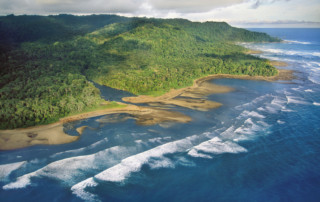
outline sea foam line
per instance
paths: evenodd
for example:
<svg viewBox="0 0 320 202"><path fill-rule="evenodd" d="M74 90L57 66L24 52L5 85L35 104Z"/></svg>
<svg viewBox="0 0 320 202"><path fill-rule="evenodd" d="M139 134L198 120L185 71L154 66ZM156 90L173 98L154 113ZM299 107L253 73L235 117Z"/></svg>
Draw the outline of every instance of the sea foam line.
<svg viewBox="0 0 320 202"><path fill-rule="evenodd" d="M302 44L307 45L312 43L310 42L301 41L293 40L284 40L285 42L290 43L298 44Z"/></svg>
<svg viewBox="0 0 320 202"><path fill-rule="evenodd" d="M18 177L16 181L3 186L3 189L14 189L23 188L31 184L31 177L39 177L43 176L55 179L59 179L65 183L74 184L77 179L81 178L84 174L83 170L89 171L93 171L98 170L102 167L107 167L112 166L119 163L122 159L126 158L131 155L143 151L143 146L148 142L153 144L158 143L153 140L155 139L151 139L146 142L140 141L135 142L136 144L130 147L118 146L111 147L93 154L73 157L71 157L53 162L40 169L22 176Z"/></svg>
<svg viewBox="0 0 320 202"><path fill-rule="evenodd" d="M320 103L316 102L313 102L313 105L318 106L320 106Z"/></svg>
<svg viewBox="0 0 320 202"><path fill-rule="evenodd" d="M80 177L84 175L83 170L90 171L99 169L99 167L104 166L111 166L119 162L120 159L124 158L134 152L140 149L139 144L135 147L129 147L115 146L99 152L93 154L81 156L72 157L56 161L49 164L42 168L30 173L28 173L22 176L18 177L16 181L3 186L3 190L23 188L31 184L31 177L41 177L43 176L55 179L58 179L65 183L72 183Z"/></svg>
<svg viewBox="0 0 320 202"><path fill-rule="evenodd" d="M192 141L198 138L197 134L183 139L171 142L164 144L146 151L122 160L121 163L114 166L94 176L99 180L108 181L119 182L125 180L130 174L130 173L139 171L143 165L147 163L151 158L160 158L166 154L170 154L184 151L193 146Z"/></svg>
<svg viewBox="0 0 320 202"><path fill-rule="evenodd" d="M320 57L320 52L314 51L315 52L310 52L296 51L280 49L270 48L259 48L259 50L266 52L272 53L280 55L289 55L291 56L296 55L305 56Z"/></svg>
<svg viewBox="0 0 320 202"><path fill-rule="evenodd" d="M311 103L306 102L304 99L299 97L286 95L288 105L289 103L292 104L298 104L307 105Z"/></svg>
<svg viewBox="0 0 320 202"><path fill-rule="evenodd" d="M93 177L87 179L74 185L71 189L74 194L83 199L88 199L92 200L93 195L85 191L86 187L90 186L91 187L99 185L96 180L104 181L119 182L123 181L133 172L140 171L141 167L145 164L149 163L152 159L156 158L160 158L160 159L164 157L164 155L171 154L179 152L184 152L193 146L193 141L198 140L200 136L194 135L189 137L179 140L167 143L148 150L132 156L128 157L124 159L118 164L114 166L109 168Z"/></svg>
<svg viewBox="0 0 320 202"><path fill-rule="evenodd" d="M61 152L56 153L50 156L51 158L55 158L59 156L63 155L78 154L95 148L100 145L103 145L108 142L108 138L104 138L104 139L98 141L86 147L79 148L77 149L69 150Z"/></svg>
<svg viewBox="0 0 320 202"><path fill-rule="evenodd" d="M231 141L222 141L219 137L215 137L210 140L204 142L198 145L193 147L187 154L193 157L209 158L213 158L209 155L203 153L217 154L230 153L234 153L247 152L247 150L243 147Z"/></svg>
<svg viewBox="0 0 320 202"><path fill-rule="evenodd" d="M27 161L21 161L23 162L19 162L7 164L0 165L0 181L5 181L6 178L14 171L20 168L27 163L25 162Z"/></svg>

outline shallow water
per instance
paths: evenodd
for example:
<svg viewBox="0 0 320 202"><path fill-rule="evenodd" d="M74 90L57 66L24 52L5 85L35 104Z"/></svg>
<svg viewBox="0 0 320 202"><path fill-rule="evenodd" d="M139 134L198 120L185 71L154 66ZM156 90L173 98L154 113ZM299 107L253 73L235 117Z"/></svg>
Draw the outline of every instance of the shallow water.
<svg viewBox="0 0 320 202"><path fill-rule="evenodd" d="M102 123L96 122L101 116L71 123L65 127L68 132L76 135L75 128L88 125L79 141L64 145L38 146L0 153L0 195L2 201L80 201L84 200L103 201L279 201L317 201L320 197L319 189L320 181L320 64L320 29L300 29L294 32L289 29L258 29L290 41L284 44L246 44L245 46L266 51L260 56L288 62L286 69L296 70L297 79L291 84L274 82L252 81L233 79L217 79L211 82L236 88L232 93L210 95L208 99L223 103L223 107L205 112L194 111L178 107L174 109L192 117L193 121L187 124L166 124L150 126L137 126L131 118L118 123Z"/></svg>

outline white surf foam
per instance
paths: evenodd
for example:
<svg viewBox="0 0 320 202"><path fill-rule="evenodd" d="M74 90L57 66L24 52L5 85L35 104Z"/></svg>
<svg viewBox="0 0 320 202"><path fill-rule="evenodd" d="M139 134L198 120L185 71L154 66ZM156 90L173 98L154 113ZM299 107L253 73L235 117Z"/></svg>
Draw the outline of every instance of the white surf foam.
<svg viewBox="0 0 320 202"><path fill-rule="evenodd" d="M122 159L136 152L140 149L139 144L134 147L126 147L118 146L112 147L90 155L72 157L60 160L53 162L38 170L31 173L26 174L20 177L14 182L8 184L3 187L5 189L14 189L23 188L31 184L31 177L47 177L59 180L67 184L73 184L80 178L84 176L86 172L94 170L100 170L97 168L104 166L111 166L117 163Z"/></svg>
<svg viewBox="0 0 320 202"><path fill-rule="evenodd" d="M280 97L276 96L275 96L273 100L269 103L266 103L265 105L265 109L264 111L275 114L276 113L282 109L285 108L286 103L287 105L287 100L284 99Z"/></svg>
<svg viewBox="0 0 320 202"><path fill-rule="evenodd" d="M260 48L261 51L272 53L280 55L288 55L292 56L296 55L314 57L320 57L320 52L315 51L311 52L296 51L281 49L277 49L267 48L265 49L261 48L263 49Z"/></svg>
<svg viewBox="0 0 320 202"><path fill-rule="evenodd" d="M186 167L193 167L197 165L191 160L186 158L187 157L181 156L177 158L174 157L175 163L176 165L180 165Z"/></svg>
<svg viewBox="0 0 320 202"><path fill-rule="evenodd" d="M161 158L151 158L148 163L148 164L151 169L168 168L174 168L175 166L174 162L168 158L164 157L159 157Z"/></svg>
<svg viewBox="0 0 320 202"><path fill-rule="evenodd" d="M320 103L316 102L313 102L313 105L318 106L320 106Z"/></svg>
<svg viewBox="0 0 320 202"><path fill-rule="evenodd" d="M254 117L263 119L264 117L265 119L265 116L258 113L259 112L253 111L248 111L246 110L242 112L237 118L238 119L249 117Z"/></svg>
<svg viewBox="0 0 320 202"><path fill-rule="evenodd" d="M277 123L280 124L284 124L286 122L279 120L277 120Z"/></svg>
<svg viewBox="0 0 320 202"><path fill-rule="evenodd" d="M7 164L0 165L0 181L5 181L8 176L14 171L20 168L27 163L25 162L27 161L21 161L23 162L19 162Z"/></svg>
<svg viewBox="0 0 320 202"><path fill-rule="evenodd" d="M173 153L186 151L188 148L192 147L192 141L198 138L198 136L194 135L181 140L176 141L167 143L146 151L129 157L122 160L121 163L114 166L96 175L95 178L104 181L108 181L119 182L125 180L132 172L136 172L140 170L142 166L147 163L152 158L159 158L166 154L171 154Z"/></svg>
<svg viewBox="0 0 320 202"><path fill-rule="evenodd" d="M59 152L50 156L50 158L54 158L58 157L62 155L70 155L79 154L89 150L92 149L96 148L98 146L103 145L108 142L108 138L105 138L92 144L86 147L81 148L72 150L62 151L64 152Z"/></svg>
<svg viewBox="0 0 320 202"><path fill-rule="evenodd" d="M294 110L286 108L281 109L282 112L296 112Z"/></svg>
<svg viewBox="0 0 320 202"><path fill-rule="evenodd" d="M61 180L67 181L73 178L74 174L79 172L76 172L77 169L85 170L89 168L92 168L94 159L93 155L89 155L91 156L81 156L65 159L51 163L44 167L34 172L26 174L20 177L14 182L12 182L4 186L3 185L3 189L16 189L23 188L31 184L31 178L34 177L39 177L43 176L60 179Z"/></svg>
<svg viewBox="0 0 320 202"><path fill-rule="evenodd" d="M233 139L235 137L235 133L234 132L235 128L236 127L232 126L228 128L224 131L220 133L220 136L224 138L225 139Z"/></svg>
<svg viewBox="0 0 320 202"><path fill-rule="evenodd" d="M246 108L253 106L256 106L256 104L262 101L271 96L270 94L265 94L267 95L260 96L251 101L251 102L240 105L235 107L236 110L244 110L242 109Z"/></svg>
<svg viewBox="0 0 320 202"><path fill-rule="evenodd" d="M292 90L297 91L301 91L301 87L296 87L298 88L291 88Z"/></svg>
<svg viewBox="0 0 320 202"><path fill-rule="evenodd" d="M262 130L262 128L256 124L254 123L253 122L251 118L250 118L248 119L247 119L241 127L237 128L234 132L239 134L252 135L253 135L258 131Z"/></svg>
<svg viewBox="0 0 320 202"><path fill-rule="evenodd" d="M305 105L310 104L303 99L304 98L299 97L286 95L288 105L289 104L300 104Z"/></svg>
<svg viewBox="0 0 320 202"><path fill-rule="evenodd" d="M312 82L316 84L320 84L320 80L319 79L320 75L314 76L315 75L311 75L307 77L309 78L308 79Z"/></svg>
<svg viewBox="0 0 320 202"><path fill-rule="evenodd" d="M96 197L97 196L93 194L85 191L85 188L90 187L94 187L98 186L98 183L94 181L95 180L91 177L71 187L71 192L80 198L86 201L97 201Z"/></svg>
<svg viewBox="0 0 320 202"><path fill-rule="evenodd" d="M315 92L311 89L305 89L307 90L303 90L306 92Z"/></svg>
<svg viewBox="0 0 320 202"><path fill-rule="evenodd" d="M170 163L165 163L162 161L155 163L153 159L158 159L169 160L162 155L178 152L182 152L188 149L193 146L192 141L198 139L198 135L194 135L181 140L176 141L167 143L159 146L138 154L134 155L124 159L118 164L114 166L109 168L102 172L94 176L94 178L89 178L76 184L71 188L72 192L82 199L87 200L93 200L95 196L92 194L85 191L85 187L93 187L99 184L94 180L96 179L104 181L108 181L119 182L125 180L132 172L139 171L144 164L150 163L148 166L156 168L160 166L167 166L171 167L173 165Z"/></svg>
<svg viewBox="0 0 320 202"><path fill-rule="evenodd" d="M26 177L22 176L18 178L16 182L13 182L8 184L4 186L3 187L4 190L15 189L24 188L29 185L31 184L31 182L30 178L36 175L34 174L36 173L32 173L28 174L28 177Z"/></svg>
<svg viewBox="0 0 320 202"><path fill-rule="evenodd" d="M188 153L188 155L193 156L191 157L202 158L212 159L212 156L206 154L200 153L195 149L191 149Z"/></svg>
<svg viewBox="0 0 320 202"><path fill-rule="evenodd" d="M162 143L162 139L164 138L158 137L150 139L149 140L150 142L155 143Z"/></svg>
<svg viewBox="0 0 320 202"><path fill-rule="evenodd" d="M264 127L270 127L270 125L265 122L260 120L261 121L257 121L257 124L259 124Z"/></svg>
<svg viewBox="0 0 320 202"><path fill-rule="evenodd" d="M143 143L143 141L139 139L134 141L136 143Z"/></svg>
<svg viewBox="0 0 320 202"><path fill-rule="evenodd" d="M210 140L204 142L192 148L188 153L191 156L196 157L207 158L211 157L210 158L212 157L210 156L202 153L208 153L218 155L216 154L230 153L234 153L247 152L247 150L243 147L233 142L229 141L222 141L219 137L215 137Z"/></svg>
<svg viewBox="0 0 320 202"><path fill-rule="evenodd" d="M26 174L20 177L14 182L9 183L2 188L7 189L13 189L22 188L27 186L31 184L31 177L47 177L59 180L64 183L68 185L76 183L80 179L85 176L86 172L100 172L101 168L111 167L119 163L122 159L126 159L131 160L127 157L142 151L146 142L139 141L134 145L129 147L119 146L115 146L98 152L93 154L81 156L72 157L56 161L49 164L42 168L31 173ZM164 152L171 153L170 144L175 144L175 142L170 143L162 145L151 150L151 152L157 152L157 148ZM178 148L183 143L178 141L175 146ZM156 157L160 157L160 155L151 155L147 158ZM148 154L148 152L143 152L145 153L140 153L142 159L144 154ZM187 141L190 137L184 140ZM170 148L165 148L166 145Z"/></svg>
<svg viewBox="0 0 320 202"><path fill-rule="evenodd" d="M312 43L309 42L301 41L293 40L283 40L288 43L298 44L302 44L307 45Z"/></svg>

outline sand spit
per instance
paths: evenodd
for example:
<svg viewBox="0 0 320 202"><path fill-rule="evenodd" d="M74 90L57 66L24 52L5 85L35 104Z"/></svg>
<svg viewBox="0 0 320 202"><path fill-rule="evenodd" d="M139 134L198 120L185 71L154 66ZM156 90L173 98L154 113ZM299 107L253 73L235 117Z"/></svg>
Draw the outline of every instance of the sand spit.
<svg viewBox="0 0 320 202"><path fill-rule="evenodd" d="M82 135L83 131L89 126L82 126L76 129L76 131L80 134L78 135Z"/></svg>
<svg viewBox="0 0 320 202"><path fill-rule="evenodd" d="M247 51L246 50L245 54L259 54L263 53L263 52L259 50L255 50L251 49Z"/></svg>
<svg viewBox="0 0 320 202"><path fill-rule="evenodd" d="M226 93L232 91L233 89L229 87L212 84L206 81L209 79L201 78L202 79L195 80L193 86L180 89L172 89L167 93L161 96L156 97L141 95L143 96L131 97L127 97L123 98L123 101L133 103L135 104L146 103L153 106L158 104L160 106L168 106L173 105L187 108L195 110L206 111L210 109L216 108L221 106L223 104L216 102L210 101L205 99L205 97L211 94L218 93Z"/></svg>
<svg viewBox="0 0 320 202"><path fill-rule="evenodd" d="M171 122L186 123L191 121L190 117L178 112L176 112L165 110L157 109L159 108L144 107L134 106L138 108L136 109L138 110L129 110L122 112L117 112L116 116L106 116L99 119L97 121L101 123L113 123L116 121L124 121L128 119L135 119L137 124L140 125L150 125L166 123ZM114 114L114 112L109 112L111 113L105 113L108 114ZM120 117L119 113L122 113Z"/></svg>
<svg viewBox="0 0 320 202"><path fill-rule="evenodd" d="M32 127L24 129L6 130L0 130L0 150L10 150L14 149L23 148L29 146L41 144L60 144L69 143L78 140L80 136L71 136L64 133L62 124L58 122L58 123L51 124L43 126Z"/></svg>
<svg viewBox="0 0 320 202"><path fill-rule="evenodd" d="M288 66L288 63L281 61L269 61L269 64L275 66L281 67L285 67Z"/></svg>

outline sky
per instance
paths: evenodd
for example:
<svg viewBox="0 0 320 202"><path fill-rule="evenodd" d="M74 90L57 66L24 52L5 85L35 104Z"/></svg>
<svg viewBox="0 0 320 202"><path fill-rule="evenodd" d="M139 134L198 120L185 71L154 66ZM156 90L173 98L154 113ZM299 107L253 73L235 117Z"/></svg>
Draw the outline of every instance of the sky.
<svg viewBox="0 0 320 202"><path fill-rule="evenodd" d="M161 18L184 18L193 21L224 21L234 26L241 27L320 27L320 0L0 0L0 15L4 15L13 14L17 15L28 14L48 15L61 14L73 14L77 15L100 14L116 14L124 16L154 17Z"/></svg>

